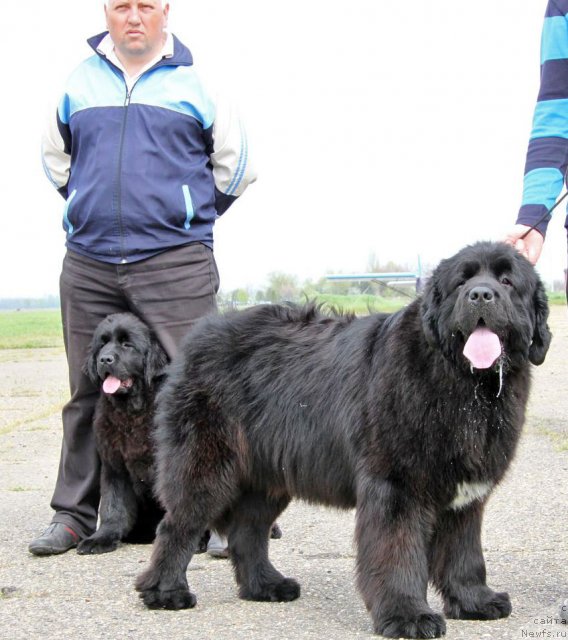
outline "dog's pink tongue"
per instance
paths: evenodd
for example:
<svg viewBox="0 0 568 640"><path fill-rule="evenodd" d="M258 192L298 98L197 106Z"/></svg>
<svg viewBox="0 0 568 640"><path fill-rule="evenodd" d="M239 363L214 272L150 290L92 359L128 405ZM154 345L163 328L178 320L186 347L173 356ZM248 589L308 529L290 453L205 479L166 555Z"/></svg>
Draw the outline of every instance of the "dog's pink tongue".
<svg viewBox="0 0 568 640"><path fill-rule="evenodd" d="M497 335L485 327L479 327L470 335L464 347L463 354L469 360L473 367L480 369L490 368L501 354L501 345Z"/></svg>
<svg viewBox="0 0 568 640"><path fill-rule="evenodd" d="M108 394L113 394L119 389L121 385L121 381L117 378L113 376L109 375L105 379L103 383L103 391Z"/></svg>

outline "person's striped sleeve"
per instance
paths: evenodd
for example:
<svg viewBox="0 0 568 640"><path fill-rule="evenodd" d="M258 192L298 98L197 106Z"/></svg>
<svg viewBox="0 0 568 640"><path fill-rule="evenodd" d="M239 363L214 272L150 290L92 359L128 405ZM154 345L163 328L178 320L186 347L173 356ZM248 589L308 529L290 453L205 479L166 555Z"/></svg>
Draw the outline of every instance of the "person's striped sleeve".
<svg viewBox="0 0 568 640"><path fill-rule="evenodd" d="M562 189L568 161L568 0L549 0L544 21L541 42L541 77L538 98L534 113L532 132L530 137L525 168L522 205L518 214L517 223L531 226L537 223L553 205ZM545 235L549 217L537 224L538 231Z"/></svg>

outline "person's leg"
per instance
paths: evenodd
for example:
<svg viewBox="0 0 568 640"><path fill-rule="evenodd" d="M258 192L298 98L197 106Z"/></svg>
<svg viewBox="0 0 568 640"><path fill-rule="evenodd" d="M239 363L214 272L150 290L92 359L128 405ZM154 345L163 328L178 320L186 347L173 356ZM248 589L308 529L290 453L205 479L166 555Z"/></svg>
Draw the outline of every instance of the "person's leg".
<svg viewBox="0 0 568 640"><path fill-rule="evenodd" d="M99 481L100 465L92 425L93 411L99 392L83 372L83 367L93 333L98 323L108 314L128 310L116 283L116 266L97 262L69 252L64 259L60 282L60 293L64 340L69 370L70 400L62 410L63 436L58 475L51 505L55 512L51 523L59 523L76 534L77 538L87 537L96 529L99 498ZM49 538L55 534L52 530L30 543L30 552L40 555L62 552L53 549Z"/></svg>
<svg viewBox="0 0 568 640"><path fill-rule="evenodd" d="M56 512L51 523L61 526L58 533L50 529L30 544L30 551L39 555L58 554L67 548L55 550L51 543L60 544L61 536L73 547L80 538L89 536L96 529L99 498L100 467L92 426L92 419L98 391L82 371L94 330L100 321L109 314L127 311L134 312L153 329L171 359L175 355L182 339L195 321L203 315L216 311L216 294L219 284L218 274L212 251L200 244L193 244L166 252L144 261L122 265L100 263L69 252L65 258L61 278L61 299L64 339L68 361L71 398L63 410L63 440L58 477L51 505ZM63 527L77 538L71 539Z"/></svg>
<svg viewBox="0 0 568 640"><path fill-rule="evenodd" d="M119 265L119 282L123 288L132 310L151 327L171 360L177 352L181 342L195 321L203 316L217 311L216 295L219 287L219 277L212 250L199 243L195 243L168 251L146 260L128 265Z"/></svg>
<svg viewBox="0 0 568 640"><path fill-rule="evenodd" d="M219 286L219 276L213 253L210 249L199 243L195 243L169 251L139 263L122 268L123 275L121 280L133 309L153 330L171 360L178 351L182 341L194 323L200 318L208 314L217 312L217 303L216 296ZM228 558L228 539L212 531L207 544L207 552L216 557Z"/></svg>

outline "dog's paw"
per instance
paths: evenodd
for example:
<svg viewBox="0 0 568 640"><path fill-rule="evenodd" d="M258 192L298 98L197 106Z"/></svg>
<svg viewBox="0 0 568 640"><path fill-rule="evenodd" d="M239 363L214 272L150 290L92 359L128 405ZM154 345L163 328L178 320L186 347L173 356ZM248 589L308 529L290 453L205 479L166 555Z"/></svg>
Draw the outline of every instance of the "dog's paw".
<svg viewBox="0 0 568 640"><path fill-rule="evenodd" d="M119 544L119 540L115 539L102 539L93 536L80 541L77 547L77 553L81 555L99 554L111 552L115 551Z"/></svg>
<svg viewBox="0 0 568 640"><path fill-rule="evenodd" d="M140 592L140 597L148 608L153 609L161 609L176 610L192 608L196 605L197 600L195 595L186 588L180 586L180 588L169 590L149 589Z"/></svg>
<svg viewBox="0 0 568 640"><path fill-rule="evenodd" d="M152 567L138 576L135 582L135 587L144 603L149 609L164 609L175 610L193 608L196 604L197 600L195 595L189 591L187 584L180 584L175 588L164 589L160 588L160 583L163 583L161 574ZM170 585L175 583L173 580Z"/></svg>
<svg viewBox="0 0 568 640"><path fill-rule="evenodd" d="M271 601L285 602L294 600L300 597L301 590L300 585L297 581L292 578L284 578L282 581L274 585Z"/></svg>
<svg viewBox="0 0 568 640"><path fill-rule="evenodd" d="M239 594L242 599L269 602L285 602L292 601L300 597L301 588L298 582L291 578L284 578L277 582L264 584L257 589L253 591L242 587Z"/></svg>
<svg viewBox="0 0 568 640"><path fill-rule="evenodd" d="M455 619L486 620L494 620L507 617L511 614L512 608L509 596L506 592L497 593L485 588L482 592L473 597L465 599L461 601L451 600L446 604L445 611L447 617Z"/></svg>
<svg viewBox="0 0 568 640"><path fill-rule="evenodd" d="M375 630L378 634L388 638L437 638L446 634L446 624L444 618L440 615L433 612L426 612L410 616L394 615L380 619L375 625Z"/></svg>

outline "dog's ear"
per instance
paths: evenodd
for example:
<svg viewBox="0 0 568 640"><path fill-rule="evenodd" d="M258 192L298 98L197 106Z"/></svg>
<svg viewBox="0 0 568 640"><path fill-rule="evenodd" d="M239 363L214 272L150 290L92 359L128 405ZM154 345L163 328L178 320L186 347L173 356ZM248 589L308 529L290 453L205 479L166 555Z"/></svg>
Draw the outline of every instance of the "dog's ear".
<svg viewBox="0 0 568 640"><path fill-rule="evenodd" d="M529 350L529 361L535 365L539 365L543 363L551 341L552 335L549 329L547 322L549 311L547 296L541 281L539 280L533 296L533 301L535 316L535 322L532 340Z"/></svg>
<svg viewBox="0 0 568 640"><path fill-rule="evenodd" d="M146 355L144 376L146 385L149 387L155 384L157 378L163 374L165 368L168 363L168 356L154 335L153 337L152 335L149 349Z"/></svg>
<svg viewBox="0 0 568 640"><path fill-rule="evenodd" d="M84 363L83 368L83 372L88 376L92 383L98 387L101 381L100 381L97 369L97 356L98 352L97 343L94 336L88 348L87 357Z"/></svg>
<svg viewBox="0 0 568 640"><path fill-rule="evenodd" d="M427 282L424 288L421 305L422 329L427 342L432 347L437 348L440 344L440 338L438 328L439 309L442 297L436 282L435 272L432 277Z"/></svg>

